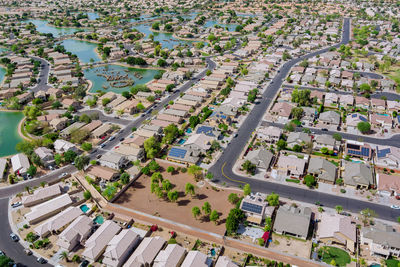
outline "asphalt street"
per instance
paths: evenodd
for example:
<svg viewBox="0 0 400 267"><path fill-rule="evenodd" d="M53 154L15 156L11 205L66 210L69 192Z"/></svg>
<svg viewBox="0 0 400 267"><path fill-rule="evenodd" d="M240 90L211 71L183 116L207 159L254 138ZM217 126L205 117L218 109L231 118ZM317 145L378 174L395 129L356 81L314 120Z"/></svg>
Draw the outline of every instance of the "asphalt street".
<svg viewBox="0 0 400 267"><path fill-rule="evenodd" d="M237 132L238 136L234 138L223 152L221 156L209 170L220 184L225 184L236 187L248 183L254 192L270 193L274 192L283 197L309 203L314 203L318 201L324 205L332 208L338 205L342 205L344 209L353 212L358 212L365 208L370 208L374 210L381 219L395 221L400 214L400 210L394 210L389 207L370 202L366 202L334 195L286 185L260 180L238 175L233 172L234 165L242 151L248 143L253 132L257 127L261 121L265 113L281 86L293 66L304 60L329 51L331 47L329 47L298 57L287 62L279 69L278 73L272 80L262 95L260 103L256 104ZM343 44L348 44L350 37L350 19L344 19L342 37L341 43L331 46L336 48ZM393 144L388 140L384 139L383 143Z"/></svg>
<svg viewBox="0 0 400 267"><path fill-rule="evenodd" d="M6 255L12 259L17 263L21 263L27 266L31 267L48 266L52 266L49 264L41 264L36 261L36 257L32 255L30 257L24 253L24 247L18 242L13 242L9 236L12 231L9 224L8 215L8 207L9 203L8 199L0 199L0 217L2 218L0 221L0 248Z"/></svg>
<svg viewBox="0 0 400 267"><path fill-rule="evenodd" d="M40 82L30 90L35 93L39 91L45 91L45 92L52 87L48 85L48 79L50 68L49 63L45 60L39 57L31 56L31 58L41 62L40 70L39 76ZM44 65L43 69L42 67L41 67Z"/></svg>

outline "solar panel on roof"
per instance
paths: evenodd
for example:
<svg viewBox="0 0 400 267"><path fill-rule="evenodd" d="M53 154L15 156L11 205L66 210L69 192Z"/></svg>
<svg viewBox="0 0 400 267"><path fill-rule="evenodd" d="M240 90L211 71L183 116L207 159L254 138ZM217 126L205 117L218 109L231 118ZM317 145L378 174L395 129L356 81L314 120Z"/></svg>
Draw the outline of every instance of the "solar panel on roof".
<svg viewBox="0 0 400 267"><path fill-rule="evenodd" d="M254 213L261 214L262 210L262 206L251 203L245 202L243 202L242 207L243 210Z"/></svg>
<svg viewBox="0 0 400 267"><path fill-rule="evenodd" d="M377 150L377 153L378 157L387 157L385 156L389 153L391 153L391 152L390 148L385 148L387 149Z"/></svg>
<svg viewBox="0 0 400 267"><path fill-rule="evenodd" d="M366 148L364 146L361 150L361 154L364 156L369 157L370 152L369 149L370 148Z"/></svg>
<svg viewBox="0 0 400 267"><path fill-rule="evenodd" d="M169 152L169 156L179 158L184 158L187 152L185 149L175 148L176 147L172 148L171 149Z"/></svg>
<svg viewBox="0 0 400 267"><path fill-rule="evenodd" d="M365 117L361 116L359 117L361 121L367 122L367 119Z"/></svg>
<svg viewBox="0 0 400 267"><path fill-rule="evenodd" d="M352 118L358 117L357 116L357 114L352 114Z"/></svg>
<svg viewBox="0 0 400 267"><path fill-rule="evenodd" d="M360 148L360 146L359 145L351 144L347 144L347 148L352 149L354 149L359 150Z"/></svg>

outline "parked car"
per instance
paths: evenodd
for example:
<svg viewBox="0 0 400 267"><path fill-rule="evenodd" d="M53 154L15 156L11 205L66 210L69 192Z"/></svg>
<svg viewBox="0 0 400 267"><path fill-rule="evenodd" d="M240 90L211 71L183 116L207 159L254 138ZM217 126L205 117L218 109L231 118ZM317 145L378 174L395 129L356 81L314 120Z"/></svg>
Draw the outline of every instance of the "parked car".
<svg viewBox="0 0 400 267"><path fill-rule="evenodd" d="M100 148L103 148L107 145L104 143L100 145Z"/></svg>
<svg viewBox="0 0 400 267"><path fill-rule="evenodd" d="M0 256L5 256L5 253L4 252L0 250Z"/></svg>
<svg viewBox="0 0 400 267"><path fill-rule="evenodd" d="M79 266L80 267L87 267L89 265L89 261L85 260L83 260Z"/></svg>
<svg viewBox="0 0 400 267"><path fill-rule="evenodd" d="M65 178L70 176L70 174L63 172L65 173L63 173L58 177L61 178Z"/></svg>
<svg viewBox="0 0 400 267"><path fill-rule="evenodd" d="M400 208L400 206L396 205L391 205L390 207L393 209L399 210Z"/></svg>
<svg viewBox="0 0 400 267"><path fill-rule="evenodd" d="M31 250L27 249L24 249L25 254L29 256L33 254Z"/></svg>
<svg viewBox="0 0 400 267"><path fill-rule="evenodd" d="M22 202L14 202L16 203L12 203L11 206L12 208L16 208L22 205Z"/></svg>
<svg viewBox="0 0 400 267"><path fill-rule="evenodd" d="M328 131L328 129L326 128L322 128L321 131Z"/></svg>
<svg viewBox="0 0 400 267"><path fill-rule="evenodd" d="M18 242L20 240L18 236L14 233L10 233L10 237L14 242Z"/></svg>
<svg viewBox="0 0 400 267"><path fill-rule="evenodd" d="M40 258L37 258L37 262L41 264L43 264L47 263L47 260L42 257L38 257Z"/></svg>

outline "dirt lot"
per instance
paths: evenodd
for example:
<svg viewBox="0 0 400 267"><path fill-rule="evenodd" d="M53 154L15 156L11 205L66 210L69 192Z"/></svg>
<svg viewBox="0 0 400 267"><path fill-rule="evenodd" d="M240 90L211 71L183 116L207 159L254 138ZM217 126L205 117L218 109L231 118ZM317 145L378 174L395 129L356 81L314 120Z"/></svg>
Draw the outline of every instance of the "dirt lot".
<svg viewBox="0 0 400 267"><path fill-rule="evenodd" d="M290 237L278 235L274 233L272 235L272 241L269 245L269 248L275 249L275 250L294 255L304 258L309 258L312 244L311 245L311 241L307 240L301 240Z"/></svg>
<svg viewBox="0 0 400 267"><path fill-rule="evenodd" d="M177 203L172 203L166 199L159 199L156 195L151 193L150 188L151 181L149 176L143 175L122 195L114 202L125 207L150 214L202 229L208 231L223 235L225 231L224 223L229 212L233 206L227 200L229 194L233 192L238 194L238 191L213 188L206 183L203 185L198 185L190 174L186 173L175 173L172 175L164 170L169 166L175 166L171 163L159 162L163 179L168 179L175 187L171 190L176 190L180 193ZM194 218L191 211L194 206L202 207L207 200L211 205L211 209L219 212L220 217L216 225L207 218L203 217ZM196 196L193 197L184 195L185 185L189 182L195 185Z"/></svg>

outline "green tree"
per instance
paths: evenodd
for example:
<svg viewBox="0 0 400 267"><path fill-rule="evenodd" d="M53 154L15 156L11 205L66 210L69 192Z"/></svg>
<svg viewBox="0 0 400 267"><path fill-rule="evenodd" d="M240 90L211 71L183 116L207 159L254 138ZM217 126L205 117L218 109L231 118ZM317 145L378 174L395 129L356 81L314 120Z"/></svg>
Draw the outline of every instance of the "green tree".
<svg viewBox="0 0 400 267"><path fill-rule="evenodd" d="M219 218L219 213L215 210L213 210L210 214L210 221L213 221L216 225Z"/></svg>
<svg viewBox="0 0 400 267"><path fill-rule="evenodd" d="M279 195L273 192L274 193L269 194L266 198L267 203L268 201L269 206L278 206L279 204Z"/></svg>
<svg viewBox="0 0 400 267"><path fill-rule="evenodd" d="M85 200L89 200L91 198L91 194L90 191L86 190L83 194Z"/></svg>
<svg viewBox="0 0 400 267"><path fill-rule="evenodd" d="M186 183L185 188L185 193L186 195L189 194L192 196L196 195L195 194L195 189L194 185L190 183Z"/></svg>
<svg viewBox="0 0 400 267"><path fill-rule="evenodd" d="M240 199L236 193L230 193L228 196L228 200L231 204L236 205L239 201Z"/></svg>
<svg viewBox="0 0 400 267"><path fill-rule="evenodd" d="M197 180L201 178L202 174L202 168L196 165L191 165L188 169L188 173L194 176L195 180Z"/></svg>
<svg viewBox="0 0 400 267"><path fill-rule="evenodd" d="M88 142L86 142L81 145L81 146L84 151L90 151L92 148L92 144Z"/></svg>
<svg viewBox="0 0 400 267"><path fill-rule="evenodd" d="M245 172L252 175L254 175L256 173L256 169L257 169L256 165L252 163L248 160L246 160L242 165L243 170L247 171Z"/></svg>
<svg viewBox="0 0 400 267"><path fill-rule="evenodd" d="M130 175L128 173L124 172L123 174L122 172L120 179L122 183L123 184L125 185L129 183L130 179Z"/></svg>
<svg viewBox="0 0 400 267"><path fill-rule="evenodd" d="M371 128L371 126L369 122L366 122L362 121L357 124L357 129L363 134L369 133Z"/></svg>
<svg viewBox="0 0 400 267"><path fill-rule="evenodd" d="M55 162L57 166L60 166L62 162L63 159L61 155L59 154L55 154L54 157Z"/></svg>
<svg viewBox="0 0 400 267"><path fill-rule="evenodd" d="M147 158L152 159L156 157L160 151L161 145L160 147L160 143L156 140L154 136L152 136L144 141L144 147L146 154Z"/></svg>
<svg viewBox="0 0 400 267"><path fill-rule="evenodd" d="M85 166L89 164L90 158L87 156L79 156L77 157L76 157L74 161L75 165L75 167L79 170L83 170Z"/></svg>
<svg viewBox="0 0 400 267"><path fill-rule="evenodd" d="M72 151L73 150L68 150L68 151L64 153L64 157L63 157L65 162L70 163L74 161L77 156L76 152Z"/></svg>
<svg viewBox="0 0 400 267"><path fill-rule="evenodd" d="M303 109L300 107L294 107L293 109L292 107L291 113L292 117L297 120L300 120L302 118L304 110L303 112Z"/></svg>
<svg viewBox="0 0 400 267"><path fill-rule="evenodd" d="M169 201L174 202L176 202L179 196L179 195L178 191L174 190L175 191L169 191L167 194L167 198L168 196Z"/></svg>
<svg viewBox="0 0 400 267"><path fill-rule="evenodd" d="M175 124L171 124L164 128L164 133L163 142L167 144L172 144L172 143L180 134L180 132L178 128Z"/></svg>
<svg viewBox="0 0 400 267"><path fill-rule="evenodd" d="M338 133L335 133L332 135L335 140L337 141L341 141L342 140L342 136Z"/></svg>
<svg viewBox="0 0 400 267"><path fill-rule="evenodd" d="M159 170L160 169L160 165L154 160L152 160L149 164L149 166L150 170L154 172L155 171Z"/></svg>
<svg viewBox="0 0 400 267"><path fill-rule="evenodd" d="M172 188L173 187L171 182L167 179L166 179L162 181L162 186L163 190L167 191L168 193Z"/></svg>
<svg viewBox="0 0 400 267"><path fill-rule="evenodd" d="M278 139L277 145L276 143L278 150L284 150L286 148L287 144L287 142L285 140L281 139L279 141Z"/></svg>
<svg viewBox="0 0 400 267"><path fill-rule="evenodd" d="M244 196L250 195L251 193L251 188L249 184L245 184L243 188L243 192Z"/></svg>
<svg viewBox="0 0 400 267"><path fill-rule="evenodd" d="M306 185L310 188L314 187L316 185L316 181L314 176L312 175L307 175L304 177L304 181Z"/></svg>
<svg viewBox="0 0 400 267"><path fill-rule="evenodd" d="M30 166L27 171L28 174L33 177L37 172L37 167L33 165L30 165Z"/></svg>
<svg viewBox="0 0 400 267"><path fill-rule="evenodd" d="M167 172L173 174L175 170L176 169L172 166L168 166L170 167L167 167Z"/></svg>
<svg viewBox="0 0 400 267"><path fill-rule="evenodd" d="M64 251L60 253L59 259L64 260L67 262L69 262L68 253L67 251Z"/></svg>
<svg viewBox="0 0 400 267"><path fill-rule="evenodd" d="M237 230L239 226L239 223L243 220L245 216L243 212L243 211L238 208L233 208L235 209L231 209L228 215L225 223L226 229L228 235L233 235Z"/></svg>
<svg viewBox="0 0 400 267"><path fill-rule="evenodd" d="M336 204L335 209L338 214L342 212L343 211L343 207L341 205L337 205Z"/></svg>
<svg viewBox="0 0 400 267"><path fill-rule="evenodd" d="M202 207L202 211L203 211L205 215L209 215L211 212L211 206L209 202L205 202Z"/></svg>
<svg viewBox="0 0 400 267"><path fill-rule="evenodd" d="M197 219L198 216L201 215L201 211L199 207L196 206L192 208L192 214L195 219Z"/></svg>

